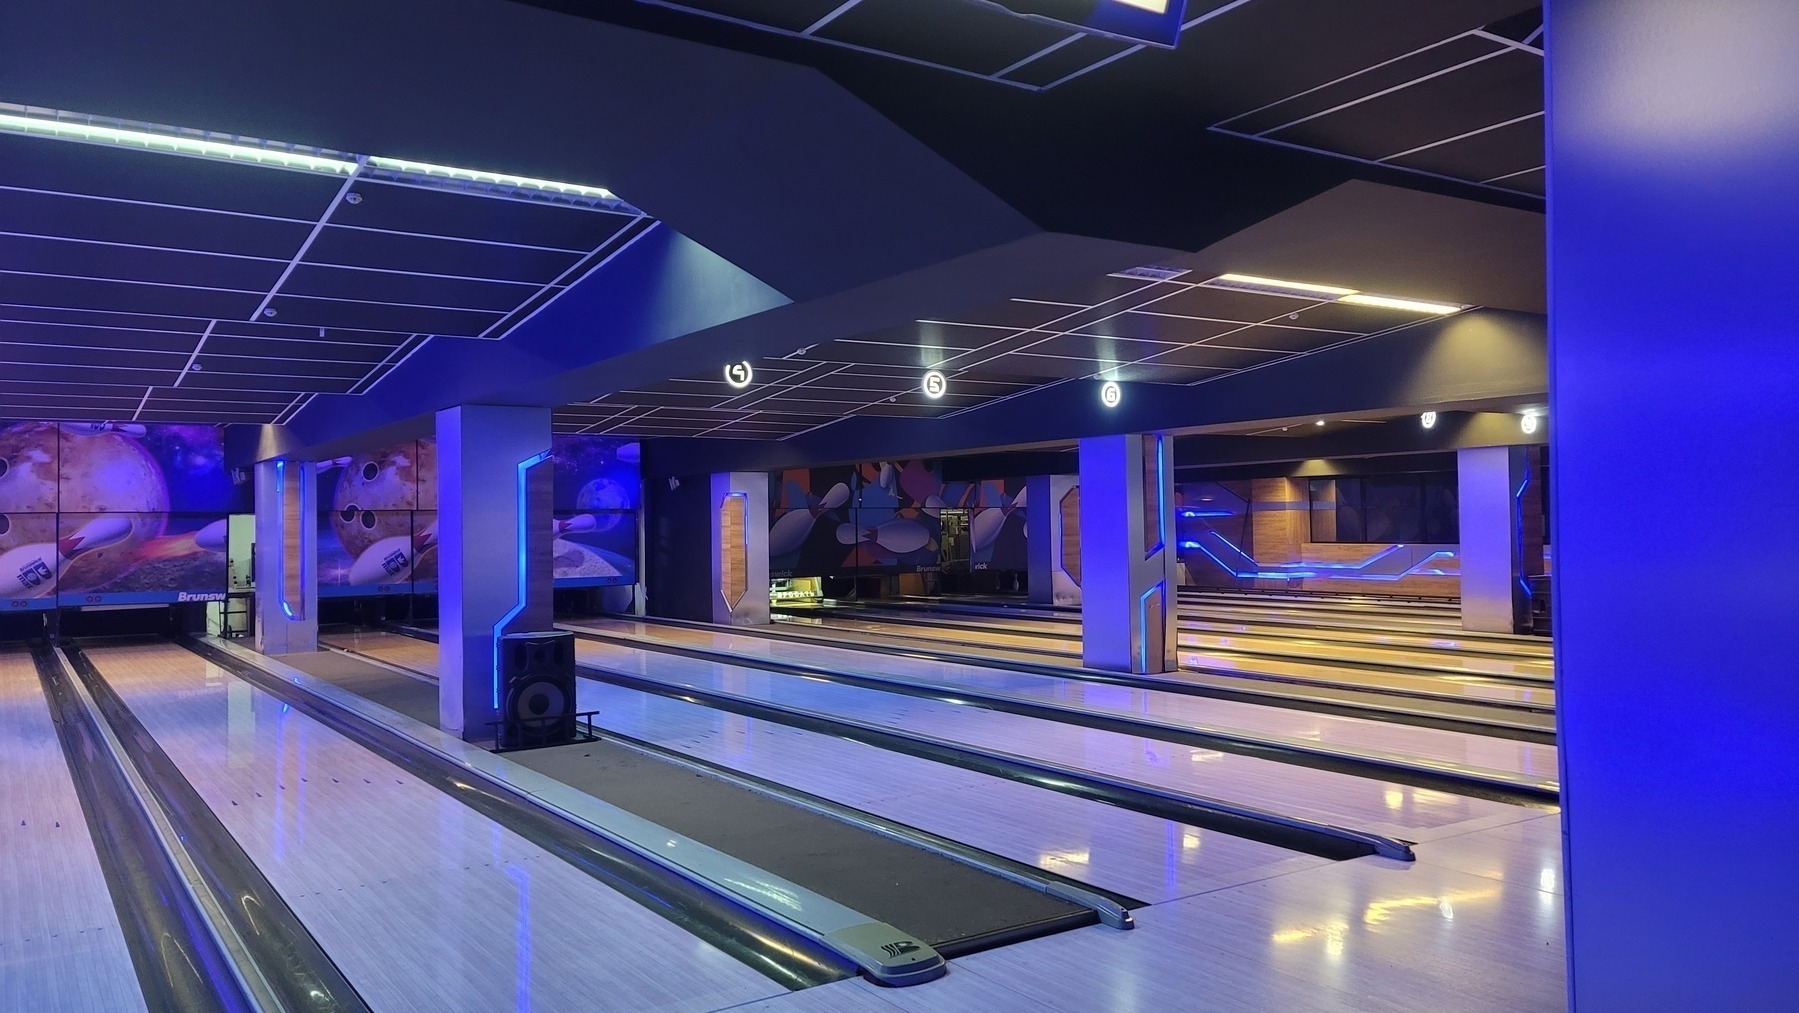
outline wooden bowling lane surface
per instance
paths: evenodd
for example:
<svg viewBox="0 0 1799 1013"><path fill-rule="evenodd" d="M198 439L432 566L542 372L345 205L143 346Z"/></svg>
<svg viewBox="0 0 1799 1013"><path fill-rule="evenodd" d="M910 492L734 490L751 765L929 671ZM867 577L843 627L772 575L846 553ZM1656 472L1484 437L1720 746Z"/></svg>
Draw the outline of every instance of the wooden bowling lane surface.
<svg viewBox="0 0 1799 1013"><path fill-rule="evenodd" d="M1089 710L1127 719L1148 720L1186 728L1221 731L1441 770L1474 772L1526 784L1553 782L1558 768L1556 747L1516 740L1160 691L1132 689L994 667L975 666L869 650L820 646L732 631L717 631L624 620L589 620L568 628L590 628L660 642L729 652L753 660L789 661L841 672L995 695L1040 704Z"/></svg>
<svg viewBox="0 0 1799 1013"><path fill-rule="evenodd" d="M1503 681L1489 676L1454 676L1402 671L1389 671L1186 649L1184 637L1177 656L1185 677L1200 683L1211 682L1201 672L1250 678L1263 677L1312 686L1389 691L1426 699L1552 711L1555 697L1553 686ZM948 629L925 623L891 622L829 616L803 620L807 631L843 636L847 642L877 650L886 641L900 641L932 649L1029 661L1039 664L1079 666L1081 641L1014 634L970 626ZM1279 684L1271 681L1263 688L1274 691Z"/></svg>
<svg viewBox="0 0 1799 1013"><path fill-rule="evenodd" d="M179 646L162 642L90 647L94 663L372 1007L378 1010L491 1010L528 1005L537 1009L710 1010L775 995L783 990L767 978L375 755Z"/></svg>
<svg viewBox="0 0 1799 1013"><path fill-rule="evenodd" d="M1225 667L1250 668L1263 658L1395 672L1415 672L1451 676L1472 676L1550 682L1553 677L1553 661L1544 658L1498 657L1430 646L1401 646L1357 643L1311 637L1304 632L1208 632L1195 623L1181 622L1178 635L1180 646L1192 649L1205 665L1208 658ZM888 611L875 606L841 613L848 620L866 616L884 622L909 622L943 630L945 637L972 630L1013 639L1013 646L1026 646L1033 640L1063 650L1079 651L1081 628L1078 621L1004 616L977 616ZM826 621L838 621L835 614L825 613Z"/></svg>
<svg viewBox="0 0 1799 1013"><path fill-rule="evenodd" d="M135 971L89 830L30 653L22 649L0 649L0 1010L140 1010L145 1008Z"/></svg>
<svg viewBox="0 0 1799 1013"><path fill-rule="evenodd" d="M581 708L597 710L597 727L819 796L1141 900L1159 903L1327 861L1270 846L846 740L590 680L582 680L578 691ZM388 633L362 633L359 648L406 654L415 664L436 666L435 645ZM401 640L424 650L383 642L383 637Z"/></svg>
<svg viewBox="0 0 1799 1013"><path fill-rule="evenodd" d="M1299 766L929 699L894 694L757 670L752 664L726 664L664 654L585 639L576 644L581 664L668 684L725 693L1033 758L1175 790L1413 841L1428 840L1476 820L1508 817L1518 806Z"/></svg>

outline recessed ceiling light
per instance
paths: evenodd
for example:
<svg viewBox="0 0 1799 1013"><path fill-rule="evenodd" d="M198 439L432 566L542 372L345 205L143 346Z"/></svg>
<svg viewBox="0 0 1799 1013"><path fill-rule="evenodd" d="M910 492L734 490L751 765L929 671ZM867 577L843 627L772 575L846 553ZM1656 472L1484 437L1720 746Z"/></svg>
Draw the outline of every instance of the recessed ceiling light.
<svg viewBox="0 0 1799 1013"><path fill-rule="evenodd" d="M1321 427L1327 424L1325 420L1320 419L1315 422L1315 425Z"/></svg>
<svg viewBox="0 0 1799 1013"><path fill-rule="evenodd" d="M1338 302L1348 304L1442 315L1460 312L1466 306L1362 293L1355 293L1339 297Z"/></svg>

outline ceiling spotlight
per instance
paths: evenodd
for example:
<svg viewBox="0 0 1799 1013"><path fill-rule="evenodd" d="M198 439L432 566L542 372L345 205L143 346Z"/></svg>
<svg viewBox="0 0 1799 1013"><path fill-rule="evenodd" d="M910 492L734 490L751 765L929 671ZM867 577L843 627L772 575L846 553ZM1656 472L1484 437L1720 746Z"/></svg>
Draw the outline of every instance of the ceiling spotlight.
<svg viewBox="0 0 1799 1013"><path fill-rule="evenodd" d="M937 370L929 370L923 375L921 387L924 394L927 398L935 400L941 398L947 390L947 379L943 373Z"/></svg>
<svg viewBox="0 0 1799 1013"><path fill-rule="evenodd" d="M1315 425L1321 427L1325 425L1326 421L1322 419L1315 421Z"/></svg>
<svg viewBox="0 0 1799 1013"><path fill-rule="evenodd" d="M273 307L263 309L262 316L266 318L276 318L277 312Z"/></svg>
<svg viewBox="0 0 1799 1013"><path fill-rule="evenodd" d="M1422 427L1427 430L1432 429L1436 424L1438 417L1437 412L1433 411L1429 411L1421 414L1420 419Z"/></svg>
<svg viewBox="0 0 1799 1013"><path fill-rule="evenodd" d="M1100 389L1100 402L1108 409L1117 407L1122 399L1122 391L1120 385L1115 381L1107 380Z"/></svg>
<svg viewBox="0 0 1799 1013"><path fill-rule="evenodd" d="M1520 424L1521 431L1527 435L1532 435L1538 430L1538 417L1534 411L1526 411L1521 415Z"/></svg>
<svg viewBox="0 0 1799 1013"><path fill-rule="evenodd" d="M363 197L360 193L352 191L345 195L345 202L352 205L356 205L362 203Z"/></svg>

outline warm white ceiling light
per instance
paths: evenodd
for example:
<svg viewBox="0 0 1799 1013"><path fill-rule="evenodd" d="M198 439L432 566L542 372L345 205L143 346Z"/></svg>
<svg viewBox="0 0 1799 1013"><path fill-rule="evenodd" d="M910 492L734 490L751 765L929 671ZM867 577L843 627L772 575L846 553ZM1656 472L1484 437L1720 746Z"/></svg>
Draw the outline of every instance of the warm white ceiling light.
<svg viewBox="0 0 1799 1013"><path fill-rule="evenodd" d="M23 115L10 111L0 111L0 132L130 148L166 153L253 163L290 169L348 175L359 167L353 157L244 138L220 139L229 136L168 128L150 130L136 129L63 113L46 111L47 115ZM8 105L0 109L12 110L28 108Z"/></svg>
<svg viewBox="0 0 1799 1013"><path fill-rule="evenodd" d="M1403 298L1362 292L1355 289L1232 273L1226 273L1201 284L1206 287L1365 306L1441 315L1459 312L1467 307L1462 305Z"/></svg>
<svg viewBox="0 0 1799 1013"><path fill-rule="evenodd" d="M1152 12L1158 14L1163 14L1167 12L1168 0L1114 0L1124 5Z"/></svg>
<svg viewBox="0 0 1799 1013"><path fill-rule="evenodd" d="M1315 426L1321 427L1325 425L1326 421L1322 419L1315 421Z"/></svg>
<svg viewBox="0 0 1799 1013"><path fill-rule="evenodd" d="M1222 288L1304 298L1322 298L1331 300L1356 293L1354 289L1297 282L1243 274L1227 273L1205 283L1209 287Z"/></svg>
<svg viewBox="0 0 1799 1013"><path fill-rule="evenodd" d="M1340 297L1336 301L1340 303L1431 314L1443 315L1459 312L1467 307L1461 305L1441 303L1371 294L1358 292Z"/></svg>

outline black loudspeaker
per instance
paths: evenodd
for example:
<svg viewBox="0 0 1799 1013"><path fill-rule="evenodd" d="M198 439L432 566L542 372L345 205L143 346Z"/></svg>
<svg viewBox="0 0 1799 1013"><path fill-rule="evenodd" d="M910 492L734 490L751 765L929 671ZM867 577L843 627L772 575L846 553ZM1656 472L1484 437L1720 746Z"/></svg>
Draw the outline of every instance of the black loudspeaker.
<svg viewBox="0 0 1799 1013"><path fill-rule="evenodd" d="M499 649L502 711L497 745L504 750L558 744L574 741L576 734L576 688L574 635L566 630L503 635Z"/></svg>

